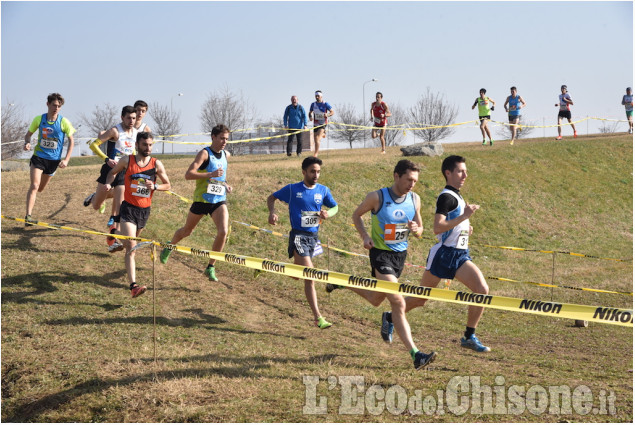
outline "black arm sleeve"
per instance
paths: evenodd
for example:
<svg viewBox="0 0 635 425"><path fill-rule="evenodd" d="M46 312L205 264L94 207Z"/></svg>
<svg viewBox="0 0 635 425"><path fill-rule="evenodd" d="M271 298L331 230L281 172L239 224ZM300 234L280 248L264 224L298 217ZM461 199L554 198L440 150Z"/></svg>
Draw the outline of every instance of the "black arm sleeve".
<svg viewBox="0 0 635 425"><path fill-rule="evenodd" d="M457 199L453 196L447 193L442 193L437 200L436 209L435 214L442 214L447 216L450 211L452 211L458 207L458 203Z"/></svg>

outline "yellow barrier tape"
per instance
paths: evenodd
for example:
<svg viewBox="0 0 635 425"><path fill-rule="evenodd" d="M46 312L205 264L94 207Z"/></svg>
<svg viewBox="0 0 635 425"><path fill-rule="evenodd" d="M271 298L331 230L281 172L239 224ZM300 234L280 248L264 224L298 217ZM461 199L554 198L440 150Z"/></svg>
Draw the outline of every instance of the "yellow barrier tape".
<svg viewBox="0 0 635 425"><path fill-rule="evenodd" d="M603 293L616 294L620 295L633 296L633 292L629 292L606 290L581 287L559 285L543 283L528 281L521 281L507 278L497 277L492 277L488 276L486 279L517 283L529 284L544 287L559 288L564 289L584 291Z"/></svg>
<svg viewBox="0 0 635 425"><path fill-rule="evenodd" d="M487 295L389 282L372 278L347 274L258 258L193 248L140 238L121 236L123 238L149 242L159 247L183 253L215 260L254 269L302 279L306 279L350 287L363 288L368 290L467 305L472 305L516 312L597 322L628 327L633 327L632 310L600 306L591 306ZM111 236L110 234L45 223L37 221L31 224L98 235ZM24 219L0 215L3 218L25 223Z"/></svg>
<svg viewBox="0 0 635 425"><path fill-rule="evenodd" d="M368 277L351 275L337 272L259 258L205 250L196 249L165 243L157 243L160 247L183 253L238 265L244 267L302 279L308 279L332 284L406 296L467 305L472 305L530 314L590 321L621 326L633 327L632 309L624 309L600 306L591 306L488 295L396 283Z"/></svg>
<svg viewBox="0 0 635 425"><path fill-rule="evenodd" d="M475 245L491 248L503 249L508 250L533 252L553 254L554 253L573 256L605 260L621 262L631 262L633 259L620 259L604 257L595 256L584 254L565 251L544 250L514 247L502 246L497 246L485 244L472 243Z"/></svg>

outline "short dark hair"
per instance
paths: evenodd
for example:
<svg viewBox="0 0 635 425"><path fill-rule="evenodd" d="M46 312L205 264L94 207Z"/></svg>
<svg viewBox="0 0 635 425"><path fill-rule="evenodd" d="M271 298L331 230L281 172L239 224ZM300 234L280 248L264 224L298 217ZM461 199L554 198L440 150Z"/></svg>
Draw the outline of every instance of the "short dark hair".
<svg viewBox="0 0 635 425"><path fill-rule="evenodd" d="M153 137L152 133L143 131L145 132L141 132L137 133L136 141L138 144L141 140L152 139L153 141Z"/></svg>
<svg viewBox="0 0 635 425"><path fill-rule="evenodd" d="M309 156L304 159L302 163L302 170L307 170L311 165L316 164L322 166L322 160L317 157Z"/></svg>
<svg viewBox="0 0 635 425"><path fill-rule="evenodd" d="M516 90L518 89L514 86L513 86L509 89L512 90Z"/></svg>
<svg viewBox="0 0 635 425"><path fill-rule="evenodd" d="M216 136L223 133L227 132L231 133L231 130L226 126L222 124L217 124L216 126L212 128L211 132L211 136Z"/></svg>
<svg viewBox="0 0 635 425"><path fill-rule="evenodd" d="M50 93L47 97L47 103L51 103L56 100L60 102L60 106L64 104L64 99L61 94L57 93Z"/></svg>
<svg viewBox="0 0 635 425"><path fill-rule="evenodd" d="M140 106L141 107L143 107L148 108L148 104L145 101L141 100L137 100L133 105L135 109Z"/></svg>
<svg viewBox="0 0 635 425"><path fill-rule="evenodd" d="M466 161L467 160L463 157L458 155L451 155L447 157L446 157L443 161L441 170L443 175L447 182L447 178L445 175L445 171L447 170L451 172L453 172L456 167L457 163L465 163Z"/></svg>
<svg viewBox="0 0 635 425"><path fill-rule="evenodd" d="M405 171L411 170L416 172L420 172L421 171L420 167L413 162L409 160L405 159L401 159L396 165L394 169L394 173L397 173L399 177L400 177L407 172Z"/></svg>
<svg viewBox="0 0 635 425"><path fill-rule="evenodd" d="M128 106L124 106L122 109L121 115L122 117L129 114L134 113L136 114L136 110L133 106L127 105Z"/></svg>
<svg viewBox="0 0 635 425"><path fill-rule="evenodd" d="M381 92L377 92L376 95L380 95L383 99L383 94Z"/></svg>
<svg viewBox="0 0 635 425"><path fill-rule="evenodd" d="M479 94L481 92L485 94L486 93L486 89L485 88L481 88L479 91Z"/></svg>

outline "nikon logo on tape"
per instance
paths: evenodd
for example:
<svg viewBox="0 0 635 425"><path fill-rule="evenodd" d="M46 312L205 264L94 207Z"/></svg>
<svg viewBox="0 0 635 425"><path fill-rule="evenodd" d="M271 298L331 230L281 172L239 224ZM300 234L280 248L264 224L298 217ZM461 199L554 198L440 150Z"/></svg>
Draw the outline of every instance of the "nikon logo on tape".
<svg viewBox="0 0 635 425"><path fill-rule="evenodd" d="M377 279L368 278L350 275L348 281L349 284L355 286L362 286L366 288L376 288L377 286Z"/></svg>
<svg viewBox="0 0 635 425"><path fill-rule="evenodd" d="M303 271L303 277L311 279L326 280L328 280L329 274L330 273L326 272L312 268L304 268Z"/></svg>
<svg viewBox="0 0 635 425"><path fill-rule="evenodd" d="M628 323L633 323L632 315L632 311L627 310L623 310L615 308L610 308L598 307L595 311L593 318L597 318L603 320L615 322Z"/></svg>
<svg viewBox="0 0 635 425"><path fill-rule="evenodd" d="M272 261L268 260L264 260L261 265L261 267L263 270L281 273L285 273L285 265L283 264L276 263Z"/></svg>
<svg viewBox="0 0 635 425"><path fill-rule="evenodd" d="M431 291L430 287L417 286L413 285L401 284L399 286L399 292L401 293L418 295L425 296L429 296Z"/></svg>
<svg viewBox="0 0 635 425"><path fill-rule="evenodd" d="M241 265L246 265L246 259L243 257L231 254L225 254L225 261L231 263Z"/></svg>
<svg viewBox="0 0 635 425"><path fill-rule="evenodd" d="M493 297L491 295L477 294L473 293L457 292L456 297L455 295L455 300L490 305Z"/></svg>
<svg viewBox="0 0 635 425"><path fill-rule="evenodd" d="M192 254L196 256L209 258L210 256L210 252L205 250L195 249L197 248L191 248L190 250Z"/></svg>
<svg viewBox="0 0 635 425"><path fill-rule="evenodd" d="M533 311L540 311L546 313L559 314L563 306L562 304L558 303L538 301L537 300L523 299L520 304L519 308L521 309Z"/></svg>

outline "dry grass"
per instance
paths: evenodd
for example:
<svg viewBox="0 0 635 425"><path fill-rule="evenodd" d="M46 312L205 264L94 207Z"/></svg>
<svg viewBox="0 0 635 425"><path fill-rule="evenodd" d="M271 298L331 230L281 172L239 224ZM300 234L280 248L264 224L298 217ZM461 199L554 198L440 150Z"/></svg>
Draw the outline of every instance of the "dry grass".
<svg viewBox="0 0 635 425"><path fill-rule="evenodd" d="M158 362L154 363L151 291L139 299L130 300L121 253L109 255L103 238L42 228L25 228L19 223L2 220L2 420L12 422L243 422L315 422L510 421L514 422L601 421L632 422L632 329L595 324L586 329L574 328L571 321L487 310L478 334L494 351L483 356L457 348L465 317L464 307L437 302L408 314L416 344L424 351L436 350L440 356L431 370L415 372L399 340L387 347L379 337L380 312L347 290L326 295L318 284L321 310L336 325L322 332L315 328L299 282L264 273L255 279L251 271L227 264L218 265L218 284L203 279L204 260L173 253L167 266L156 264ZM495 250L477 244L511 245L532 248L566 250L616 258L632 258L632 137L618 136L549 142L522 139L512 148L501 144L487 149L475 144L445 145L446 152L466 155L470 174L464 193L469 202L478 202L483 207L474 217L473 257L486 275L551 283L553 257L544 254ZM445 389L452 376L479 375L483 384L494 385L494 376L505 376L506 385L588 385L596 396L602 390L615 391L617 415L481 415L477 414L428 416L394 415L386 411L378 415L338 415L340 388L328 390L328 376L362 375L367 385L401 385L410 396L420 389L424 396ZM366 192L391 183L391 171L399 157L398 148L391 148L380 158L376 149L325 152L322 182L330 187L341 206L339 214L324 224L320 239L343 249L363 253L359 238L350 224L350 214ZM299 159L279 156L234 157L230 162L229 179L235 190L229 202L231 218L268 228L265 197L280 186L300 179ZM94 189L99 166L94 158L73 159L70 169L60 170L44 193L38 196L34 216L49 222L102 231L107 218L81 206L82 199ZM557 255L554 283L607 289L632 290L632 264ZM632 298L490 281L493 294L632 308ZM226 251L286 261L286 240L234 224ZM168 194L157 194L145 237L166 241L182 223L189 207ZM2 214L23 217L28 172L2 172ZM424 224L430 225L436 196L442 185L439 158L425 158L417 192L422 196ZM327 415L304 415L305 393L303 375L321 376L318 394L329 398ZM368 275L368 260L332 254L316 258L317 267ZM182 177L192 157L164 157L174 191L189 198L194 186ZM210 249L215 229L210 219L206 219L182 245ZM413 241L408 262L424 265L431 239ZM153 268L147 249L138 255L138 280L149 285ZM402 281L418 282L422 269L408 267ZM275 230L288 233L287 217Z"/></svg>

